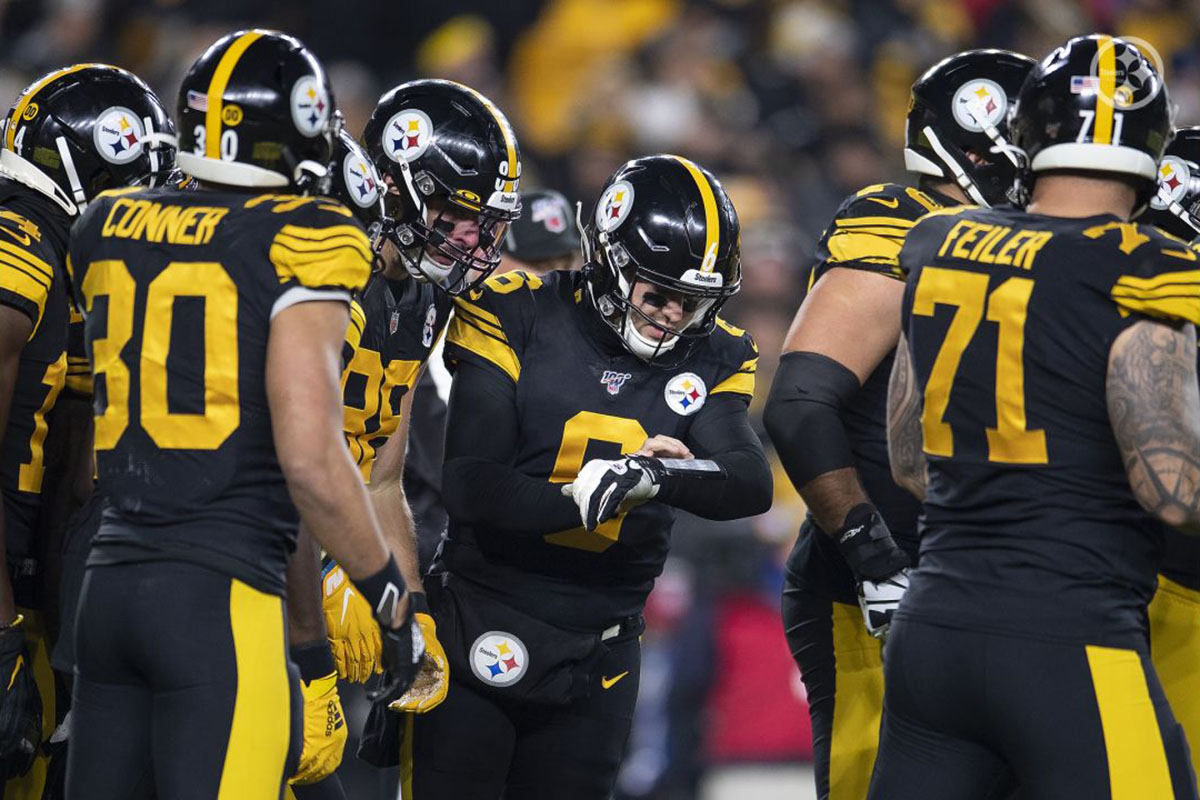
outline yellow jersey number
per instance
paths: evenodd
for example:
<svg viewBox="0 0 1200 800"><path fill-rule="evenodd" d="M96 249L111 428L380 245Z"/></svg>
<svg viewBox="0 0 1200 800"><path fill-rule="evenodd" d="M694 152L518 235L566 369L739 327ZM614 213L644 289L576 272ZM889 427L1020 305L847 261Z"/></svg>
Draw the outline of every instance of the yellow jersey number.
<svg viewBox="0 0 1200 800"><path fill-rule="evenodd" d="M240 424L237 330L238 294L236 285L220 262L172 262L148 285L139 363L140 425L160 449L217 449ZM98 297L106 297L108 306L106 335L91 342L95 376L103 375L108 402L104 413L96 417L95 450L110 450L116 446L129 423L130 371L119 355L133 334L136 282L121 259L92 262L82 284L87 310L91 313ZM167 401L167 362L175 298L204 297L205 411L199 414L170 412Z"/></svg>
<svg viewBox="0 0 1200 800"><path fill-rule="evenodd" d="M621 453L631 453L640 448L649 436L638 420L582 410L565 424L559 451L549 480L553 483L568 483L574 480L582 466L588 445L593 442L603 442L619 445ZM582 527L546 535L545 540L550 543L595 552L602 552L618 540L625 513L597 526L597 531L591 532Z"/></svg>
<svg viewBox="0 0 1200 800"><path fill-rule="evenodd" d="M963 354L984 318L999 325L995 388L997 426L986 430L989 462L1018 464L1048 464L1045 430L1028 430L1026 420L1023 351L1028 304L1034 287L1033 279L1014 277L1007 279L989 293L989 277L983 274L928 266L922 272L914 295L913 314L933 317L937 305L953 306L955 311L925 386L922 416L925 453L936 456L951 457L954 453L953 433L944 416L949 403L951 388Z"/></svg>

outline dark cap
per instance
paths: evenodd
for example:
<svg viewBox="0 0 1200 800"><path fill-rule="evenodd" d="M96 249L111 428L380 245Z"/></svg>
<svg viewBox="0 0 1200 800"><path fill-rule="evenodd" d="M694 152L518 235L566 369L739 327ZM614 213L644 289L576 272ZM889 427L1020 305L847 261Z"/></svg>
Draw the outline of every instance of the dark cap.
<svg viewBox="0 0 1200 800"><path fill-rule="evenodd" d="M505 243L505 252L522 261L533 262L565 256L580 247L580 239L576 228L574 209L561 193L550 190L537 190L521 193L522 216L510 224Z"/></svg>

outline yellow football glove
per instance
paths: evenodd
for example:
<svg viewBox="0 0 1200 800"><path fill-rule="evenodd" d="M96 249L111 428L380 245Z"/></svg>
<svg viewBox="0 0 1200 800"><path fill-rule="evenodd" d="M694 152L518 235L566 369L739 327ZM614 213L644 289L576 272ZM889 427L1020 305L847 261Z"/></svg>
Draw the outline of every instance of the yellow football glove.
<svg viewBox="0 0 1200 800"><path fill-rule="evenodd" d="M337 688L337 673L333 671L328 650L323 642L318 645L300 646L292 649L292 660L299 666L301 674L301 689L304 701L304 737L302 753L296 774L289 779L290 784L308 784L322 780L335 772L342 760L348 732ZM314 673L323 675L307 681Z"/></svg>
<svg viewBox="0 0 1200 800"><path fill-rule="evenodd" d="M430 612L426 594L413 591L410 596L415 616L425 642L424 658L414 682L407 692L389 705L390 711L424 713L436 707L446 699L449 685L449 673L448 662L443 648L436 636L436 624Z"/></svg>
<svg viewBox="0 0 1200 800"><path fill-rule="evenodd" d="M339 565L331 562L325 571L323 579L323 607L329 643L338 674L343 679L360 683L367 681L374 674L382 673L380 632L369 605Z"/></svg>

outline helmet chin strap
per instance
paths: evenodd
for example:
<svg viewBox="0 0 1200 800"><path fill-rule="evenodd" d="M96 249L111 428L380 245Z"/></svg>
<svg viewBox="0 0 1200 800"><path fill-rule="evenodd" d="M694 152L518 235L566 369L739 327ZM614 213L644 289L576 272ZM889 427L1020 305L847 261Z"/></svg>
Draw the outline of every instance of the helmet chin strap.
<svg viewBox="0 0 1200 800"><path fill-rule="evenodd" d="M66 172L76 206L80 213L87 208L87 200L84 190L72 158L65 138L61 136L56 138L56 145L59 152L64 170Z"/></svg>
<svg viewBox="0 0 1200 800"><path fill-rule="evenodd" d="M963 168L950 154L930 126L926 126L923 131L932 148L942 161L945 166L951 170L955 182L960 188L976 204L985 207L991 206L984 198L975 182L968 176Z"/></svg>
<svg viewBox="0 0 1200 800"><path fill-rule="evenodd" d="M57 184L32 164L12 150L0 150L0 173L44 195L53 201L68 215L75 216L81 211Z"/></svg>

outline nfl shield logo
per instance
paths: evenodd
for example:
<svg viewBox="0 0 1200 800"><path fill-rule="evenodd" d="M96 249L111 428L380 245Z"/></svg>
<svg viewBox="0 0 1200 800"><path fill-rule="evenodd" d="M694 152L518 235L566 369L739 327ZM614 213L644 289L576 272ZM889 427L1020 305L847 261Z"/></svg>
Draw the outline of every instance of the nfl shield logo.
<svg viewBox="0 0 1200 800"><path fill-rule="evenodd" d="M630 373L626 373L609 370L607 370L602 374L601 383L605 385L610 395L617 395L625 382L632 377Z"/></svg>
<svg viewBox="0 0 1200 800"><path fill-rule="evenodd" d="M398 329L400 315L398 310L391 312L389 323L389 334L395 334Z"/></svg>

